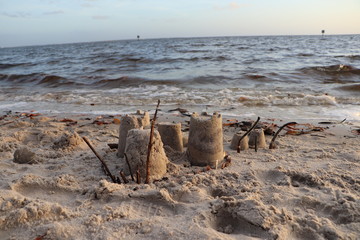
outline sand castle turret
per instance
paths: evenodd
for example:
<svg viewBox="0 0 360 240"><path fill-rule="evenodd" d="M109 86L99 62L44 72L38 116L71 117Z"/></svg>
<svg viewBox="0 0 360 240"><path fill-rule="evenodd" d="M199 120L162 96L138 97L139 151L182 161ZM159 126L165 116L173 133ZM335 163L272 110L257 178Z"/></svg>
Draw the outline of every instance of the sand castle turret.
<svg viewBox="0 0 360 240"><path fill-rule="evenodd" d="M255 144L256 142L257 148L266 148L266 141L263 129L255 129L249 133L249 147L251 148L255 148Z"/></svg>
<svg viewBox="0 0 360 240"><path fill-rule="evenodd" d="M230 149L237 150L239 141L243 135L245 133L235 133L233 137L230 145ZM249 149L249 145L248 143L249 139L248 136L246 136L241 140L240 145L240 150L245 150Z"/></svg>
<svg viewBox="0 0 360 240"><path fill-rule="evenodd" d="M133 173L139 170L142 179L145 179L146 175L146 164L147 158L148 146L150 135L150 129L142 130L144 129L132 129L128 131L128 136L126 141L126 145L125 152L127 156L129 164ZM168 158L165 153L159 132L156 130L154 130L152 152L151 150L149 170L150 168L150 181L157 180L161 179L166 173L167 169Z"/></svg>
<svg viewBox="0 0 360 240"><path fill-rule="evenodd" d="M129 130L134 129L138 129L142 127L146 127L146 126L150 125L150 120L149 113L147 112L141 112L139 109L136 114L132 115L126 115L122 117L121 116L119 131L118 153L118 156L122 158L123 156L124 158L124 153L126 144L126 140L127 136Z"/></svg>
<svg viewBox="0 0 360 240"><path fill-rule="evenodd" d="M222 160L224 156L223 143L222 117L219 113L214 113L213 116L200 116L195 113L191 115L190 123L190 127L188 143L187 150L187 154L190 161L192 165L203 166L209 165L210 166L215 166L217 160Z"/></svg>
<svg viewBox="0 0 360 240"><path fill-rule="evenodd" d="M158 124L158 130L161 136L161 139L164 145L166 145L170 147L176 151L182 152L183 150L183 138L181 130L181 123L162 122Z"/></svg>

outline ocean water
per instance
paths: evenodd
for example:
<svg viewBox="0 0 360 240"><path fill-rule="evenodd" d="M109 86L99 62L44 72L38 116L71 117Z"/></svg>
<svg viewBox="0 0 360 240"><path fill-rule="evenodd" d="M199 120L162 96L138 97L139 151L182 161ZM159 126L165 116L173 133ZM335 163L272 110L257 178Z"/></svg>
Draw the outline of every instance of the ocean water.
<svg viewBox="0 0 360 240"><path fill-rule="evenodd" d="M43 113L73 113L118 114L132 112L138 109L153 110L159 98L161 102L161 109L165 111L179 107L194 111L217 111L229 116L262 117L285 119L337 119L360 120L360 35L331 35L327 36L284 36L228 37L158 39L127 40L9 48L0 48L0 111L35 111Z"/></svg>

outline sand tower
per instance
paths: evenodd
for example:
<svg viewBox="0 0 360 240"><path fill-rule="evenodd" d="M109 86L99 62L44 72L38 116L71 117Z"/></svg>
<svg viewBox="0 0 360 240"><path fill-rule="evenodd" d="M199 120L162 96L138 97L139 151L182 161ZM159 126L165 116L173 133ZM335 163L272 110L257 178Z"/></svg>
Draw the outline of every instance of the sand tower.
<svg viewBox="0 0 360 240"><path fill-rule="evenodd" d="M119 131L118 153L118 156L122 158L123 156L124 158L124 153L126 144L126 140L127 136L129 130L134 129L139 129L139 128L148 126L150 124L150 120L149 113L147 112L141 112L139 109L136 114L132 115L126 115L122 117L121 116Z"/></svg>
<svg viewBox="0 0 360 240"><path fill-rule="evenodd" d="M263 129L255 129L249 133L249 147L251 148L255 148L255 141L257 145L257 148L266 148L266 141Z"/></svg>
<svg viewBox="0 0 360 240"><path fill-rule="evenodd" d="M238 144L240 139L243 135L245 133L235 133L232 139L231 143L230 148L234 150L237 150ZM249 145L248 143L249 139L248 136L246 136L241 140L240 145L240 150L245 150L249 149Z"/></svg>
<svg viewBox="0 0 360 240"><path fill-rule="evenodd" d="M195 113L191 115L190 123L190 127L188 143L187 150L187 154L190 161L192 165L203 166L209 165L210 166L215 166L217 160L222 160L224 156L223 143L222 117L219 113L215 113L211 116L200 116Z"/></svg>
<svg viewBox="0 0 360 240"><path fill-rule="evenodd" d="M181 130L181 123L162 122L158 124L158 130L161 136L161 139L164 145L166 145L170 147L176 151L182 152L183 150L183 138Z"/></svg>
<svg viewBox="0 0 360 240"><path fill-rule="evenodd" d="M132 171L134 174L138 169L143 180L146 176L146 164L147 158L148 146L150 135L150 129L142 130L144 129L132 129L128 131L128 136L126 141L126 145L125 152L128 158L128 161ZM168 159L165 153L159 132L156 130L154 130L152 151L150 157L150 181L162 179L161 178L166 174L167 168Z"/></svg>

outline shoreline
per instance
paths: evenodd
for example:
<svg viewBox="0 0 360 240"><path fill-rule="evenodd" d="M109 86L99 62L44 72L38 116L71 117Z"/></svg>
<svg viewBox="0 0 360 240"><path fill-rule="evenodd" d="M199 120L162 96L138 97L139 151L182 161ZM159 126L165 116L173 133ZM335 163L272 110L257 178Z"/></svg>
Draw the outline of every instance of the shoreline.
<svg viewBox="0 0 360 240"><path fill-rule="evenodd" d="M116 149L110 149L107 144L118 142L119 116L98 116L90 114L39 114L35 112L21 115L13 114L0 120L1 131L0 136L0 189L0 239L34 239L41 236L45 239L142 239L146 238L161 239L335 239L356 239L360 232L360 172L359 121L327 124L318 124L319 120L302 120L298 122L320 127L325 131L315 131L307 134L293 135L281 133L277 140L278 149L249 149L239 153L229 148L233 134L240 129L228 124L236 122L232 116L223 116L224 151L232 157L231 165L223 169L212 169L190 166L183 154L172 152L166 152L170 162L165 179L148 185L131 182L127 184L114 184L102 171L99 161L83 142L66 143L66 137L73 131L90 139L94 147L106 161L111 171L117 174L124 166L124 160L116 157ZM36 164L21 164L13 162L15 150L25 146L35 153ZM171 113L159 112L159 122L181 122L186 129L189 117L175 111ZM281 125L287 121L280 119L261 119L261 121ZM237 118L238 122L253 120L253 117ZM273 136L266 136L267 146Z"/></svg>
<svg viewBox="0 0 360 240"><path fill-rule="evenodd" d="M226 118L235 118L241 120L254 120L259 116L263 119L276 119L286 121L307 122L315 124L317 122L326 121L339 122L345 120L355 124L360 122L360 114L355 107L343 107L331 106L315 108L314 106L302 106L298 108L294 106L234 106L230 105L230 107L201 104L196 105L178 104L160 104L159 114L166 116L176 116L176 112L180 114L176 109L183 109L189 115L194 112L200 113L205 112L210 114L214 112L219 112ZM10 106L0 110L0 116L5 115L9 112L14 114L29 113L38 113L45 116L51 116L55 117L61 115L73 117L84 115L95 116L118 116L126 114L131 114L135 112L139 109L153 114L155 110L156 104L148 105L112 105L90 104L65 104L61 105L57 104L48 104L44 111L44 103L25 108L21 107Z"/></svg>

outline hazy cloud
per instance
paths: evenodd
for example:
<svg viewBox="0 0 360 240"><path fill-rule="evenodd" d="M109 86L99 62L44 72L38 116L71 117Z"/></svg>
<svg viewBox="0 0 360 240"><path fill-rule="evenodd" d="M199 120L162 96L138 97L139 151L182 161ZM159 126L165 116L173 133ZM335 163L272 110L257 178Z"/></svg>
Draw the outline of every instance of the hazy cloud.
<svg viewBox="0 0 360 240"><path fill-rule="evenodd" d="M26 18L31 17L31 14L26 12L9 13L7 12L1 12L0 15L1 15L12 18Z"/></svg>
<svg viewBox="0 0 360 240"><path fill-rule="evenodd" d="M109 19L109 16L97 15L96 16L92 16L92 19L97 20L104 20Z"/></svg>
<svg viewBox="0 0 360 240"><path fill-rule="evenodd" d="M64 11L60 10L56 10L58 11L44 12L43 15L53 15L64 14Z"/></svg>
<svg viewBox="0 0 360 240"><path fill-rule="evenodd" d="M241 7L238 3L234 2L230 2L232 3L229 3L228 7L231 9L236 9Z"/></svg>

